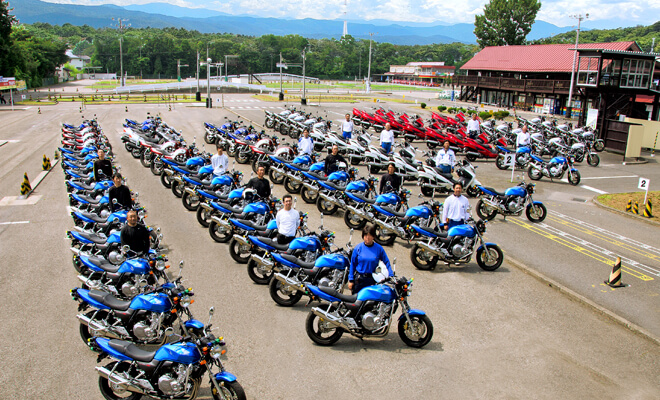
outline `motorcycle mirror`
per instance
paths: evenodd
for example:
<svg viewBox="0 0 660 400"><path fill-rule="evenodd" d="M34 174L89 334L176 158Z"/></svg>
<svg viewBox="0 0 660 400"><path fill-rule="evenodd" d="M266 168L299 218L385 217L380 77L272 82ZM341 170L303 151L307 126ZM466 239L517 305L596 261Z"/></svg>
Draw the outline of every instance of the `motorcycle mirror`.
<svg viewBox="0 0 660 400"><path fill-rule="evenodd" d="M184 261L182 259L179 264L179 269L182 269L184 265Z"/></svg>
<svg viewBox="0 0 660 400"><path fill-rule="evenodd" d="M165 336L170 337L174 335L174 329L171 327L169 327L164 330Z"/></svg>
<svg viewBox="0 0 660 400"><path fill-rule="evenodd" d="M113 204L117 204L117 199L115 198L112 199Z"/></svg>
<svg viewBox="0 0 660 400"><path fill-rule="evenodd" d="M423 197L421 193L418 195L418 198L422 198Z"/></svg>
<svg viewBox="0 0 660 400"><path fill-rule="evenodd" d="M126 245L125 245L121 247L121 250L122 254L126 254L130 249L130 246Z"/></svg>
<svg viewBox="0 0 660 400"><path fill-rule="evenodd" d="M350 232L348 244L349 246L351 245L354 229L352 228L351 227Z"/></svg>

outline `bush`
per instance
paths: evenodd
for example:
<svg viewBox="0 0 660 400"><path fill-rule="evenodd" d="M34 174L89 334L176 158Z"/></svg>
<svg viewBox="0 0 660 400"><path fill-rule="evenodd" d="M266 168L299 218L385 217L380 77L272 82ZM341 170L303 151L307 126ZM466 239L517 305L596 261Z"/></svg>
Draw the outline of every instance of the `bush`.
<svg viewBox="0 0 660 400"><path fill-rule="evenodd" d="M422 102L420 105L422 109L425 109L427 105L425 105L427 104Z"/></svg>
<svg viewBox="0 0 660 400"><path fill-rule="evenodd" d="M449 107L447 110L450 114L455 112L456 110L457 109L453 107Z"/></svg>
<svg viewBox="0 0 660 400"><path fill-rule="evenodd" d="M471 110L467 110L467 114L470 115L477 113L477 111L475 110L469 109Z"/></svg>
<svg viewBox="0 0 660 400"><path fill-rule="evenodd" d="M442 112L446 110L447 108L447 107L443 105L444 106L438 106L438 111Z"/></svg>
<svg viewBox="0 0 660 400"><path fill-rule="evenodd" d="M457 110L461 112L463 113L466 113L466 109L462 107L459 109Z"/></svg>
<svg viewBox="0 0 660 400"><path fill-rule="evenodd" d="M478 114L479 118L483 120L489 119L491 117L491 113L487 111L483 111Z"/></svg>

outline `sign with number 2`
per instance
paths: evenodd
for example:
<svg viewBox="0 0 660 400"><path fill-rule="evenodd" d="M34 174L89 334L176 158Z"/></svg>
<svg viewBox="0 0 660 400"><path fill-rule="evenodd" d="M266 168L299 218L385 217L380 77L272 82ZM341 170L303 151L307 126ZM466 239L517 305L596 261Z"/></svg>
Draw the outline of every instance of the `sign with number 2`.
<svg viewBox="0 0 660 400"><path fill-rule="evenodd" d="M639 180L638 189L648 191L648 187L650 182L649 179L643 178L640 177Z"/></svg>

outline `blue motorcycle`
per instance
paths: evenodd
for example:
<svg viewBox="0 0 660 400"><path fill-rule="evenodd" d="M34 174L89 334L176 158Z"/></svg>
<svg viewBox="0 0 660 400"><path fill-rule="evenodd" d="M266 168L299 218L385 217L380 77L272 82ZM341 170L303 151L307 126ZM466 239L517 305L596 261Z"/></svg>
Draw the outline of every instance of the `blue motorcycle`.
<svg viewBox="0 0 660 400"><path fill-rule="evenodd" d="M528 219L532 222L538 223L543 221L547 215L547 210L543 203L539 201L534 201L532 197L535 189L535 184L531 183L527 184L523 181L518 185L507 189L504 193L497 191L491 187L477 186L481 193L481 197L476 206L477 215L484 220L492 220L499 213L505 217L511 215L517 216L521 215L524 209Z"/></svg>
<svg viewBox="0 0 660 400"><path fill-rule="evenodd" d="M313 307L306 320L306 331L309 338L315 343L322 346L330 346L336 343L342 336L344 332L361 339L367 337L385 337L388 333L397 310L400 306L402 313L399 317L397 325L399 337L408 346L420 348L428 344L433 337L433 326L431 321L424 311L410 308L407 299L411 292L413 280L409 280L404 277L387 277L378 284L364 288L354 295L346 295L332 288L323 286L306 285L306 290L311 299L323 302L319 307Z"/></svg>
<svg viewBox="0 0 660 400"><path fill-rule="evenodd" d="M226 243L230 241L235 233L232 225L229 221L229 218L249 219L259 225L266 225L270 220L275 218L278 208L281 207L281 200L273 197L269 199L252 202L241 208L232 207L227 204L211 202L215 212L211 217L211 221L209 225L209 233L212 239L220 243ZM243 192L245 197L254 190L248 189Z"/></svg>
<svg viewBox="0 0 660 400"><path fill-rule="evenodd" d="M182 176L185 185L183 194L181 198L185 208L190 211L197 211L201 202L210 197L206 194L214 193L210 196L214 196L216 201L221 196L227 196L229 192L237 188L240 184L243 177L243 173L235 170L232 170L220 176L213 176L209 179L203 180L198 177L186 176ZM201 171L208 166L204 166L199 170ZM204 190L204 194L199 193Z"/></svg>
<svg viewBox="0 0 660 400"><path fill-rule="evenodd" d="M143 395L158 399L181 399L194 400L198 396L203 377L207 372L213 400L245 400L246 396L242 387L234 375L226 371L220 359L226 352L223 337L217 338L211 333L210 317L209 324L205 325L198 320L190 319L181 323L187 332L179 341L162 346L153 351L142 350L130 342L116 339L97 338L92 341L92 347L101 353L98 358L98 362L107 357L116 360L104 366L96 366L99 377L99 388L104 398L108 400L126 399L139 400ZM219 372L213 372L213 366L218 368ZM209 313L213 315L213 307Z"/></svg>
<svg viewBox="0 0 660 400"><path fill-rule="evenodd" d="M301 197L305 203L312 204L318 203L317 202L319 194L321 188L319 182L331 182L340 186L345 185L356 177L357 173L357 170L353 168L347 171L339 170L331 173L327 176L325 176L324 169L324 162L320 162L312 166L309 171L302 171L302 180Z"/></svg>
<svg viewBox="0 0 660 400"><path fill-rule="evenodd" d="M565 173L567 174L567 178L569 183L574 186L579 185L581 178L580 172L574 167L574 156L558 156L554 157L548 162L532 154L528 173L529 178L533 180L539 180L544 176L554 179L562 179Z"/></svg>
<svg viewBox="0 0 660 400"><path fill-rule="evenodd" d="M485 242L483 235L486 231L486 222L482 220L476 221L470 217L465 224L452 227L446 233L427 227L412 225L412 229L417 233L417 239L410 252L411 261L416 268L423 270L434 270L439 260L448 264L465 264L469 262L476 249L476 260L480 268L487 271L493 271L500 267L503 261L503 252L497 244Z"/></svg>
<svg viewBox="0 0 660 400"><path fill-rule="evenodd" d="M208 228L211 222L211 219L214 214L226 212L228 208L239 206L245 202L243 195L245 188L238 188L233 190L232 190L226 195L220 194L206 190L198 189L197 192L200 197L200 202L196 214L197 220L204 228Z"/></svg>
<svg viewBox="0 0 660 400"><path fill-rule="evenodd" d="M346 204L344 211L344 221L349 228L361 230L368 222L374 222L375 212L373 208L374 205L385 206L389 207L395 211L408 208L407 199L410 193L408 189L402 189L399 193L389 192L378 195L375 199L370 198L368 193L362 193L358 191L345 191ZM369 192L375 193L375 184L376 178L370 178L375 180L371 182Z"/></svg>

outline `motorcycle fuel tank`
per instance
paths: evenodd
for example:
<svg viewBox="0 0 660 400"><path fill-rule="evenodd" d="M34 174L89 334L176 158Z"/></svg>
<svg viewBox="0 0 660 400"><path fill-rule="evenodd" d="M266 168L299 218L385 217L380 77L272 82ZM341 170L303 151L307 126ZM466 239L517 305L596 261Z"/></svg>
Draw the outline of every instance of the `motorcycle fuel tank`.
<svg viewBox="0 0 660 400"><path fill-rule="evenodd" d="M344 256L340 254L327 254L329 255L324 255L318 258L315 262L315 267L324 268L345 269L348 265L348 259Z"/></svg>
<svg viewBox="0 0 660 400"><path fill-rule="evenodd" d="M148 260L140 258L135 259L130 259L123 262L118 270L118 273L128 273L142 275L149 273L150 269Z"/></svg>
<svg viewBox="0 0 660 400"><path fill-rule="evenodd" d="M295 158L294 157L293 164L301 164L306 165L311 163L311 160L310 156L306 155L302 155Z"/></svg>
<svg viewBox="0 0 660 400"><path fill-rule="evenodd" d="M143 294L139 295L132 299L130 306L131 309L140 310L145 310L159 313L163 313L168 311L173 307L167 295L163 293L151 293L149 294Z"/></svg>
<svg viewBox="0 0 660 400"><path fill-rule="evenodd" d="M359 181L355 181L348 183L345 190L347 191L351 191L364 192L367 190L368 186L367 182L361 180Z"/></svg>
<svg viewBox="0 0 660 400"><path fill-rule="evenodd" d="M161 361L170 361L185 364L193 364L197 362L201 359L201 355L194 343L183 342L181 343L177 343L165 345L159 348L156 353L154 359Z"/></svg>
<svg viewBox="0 0 660 400"><path fill-rule="evenodd" d="M246 206L245 207L243 211L245 213L254 213L262 215L267 213L269 210L269 208L267 204L263 202L258 202L256 203L251 203Z"/></svg>
<svg viewBox="0 0 660 400"><path fill-rule="evenodd" d="M357 296L357 301L374 301L390 303L395 299L396 295L393 289L386 285L374 285L361 289Z"/></svg>
<svg viewBox="0 0 660 400"><path fill-rule="evenodd" d="M316 251L320 246L320 242L316 236L306 236L300 237L294 239L289 245L289 250L295 250Z"/></svg>
<svg viewBox="0 0 660 400"><path fill-rule="evenodd" d="M510 196L514 196L525 197L526 193L525 189L519 186L509 188L505 191L505 195Z"/></svg>
<svg viewBox="0 0 660 400"><path fill-rule="evenodd" d="M212 187L213 186L220 185L224 186L229 185L231 185L233 182L232 178L228 175L222 175L220 176L214 177L211 182Z"/></svg>
<svg viewBox="0 0 660 400"><path fill-rule="evenodd" d="M399 201L399 196L395 193L385 193L378 196L377 196L376 200L376 204L384 203L389 204L397 204Z"/></svg>
<svg viewBox="0 0 660 400"><path fill-rule="evenodd" d="M428 207L424 206L414 206L416 207L409 208L406 212L405 216L408 217L417 217L425 219L430 218L431 214L431 210Z"/></svg>
<svg viewBox="0 0 660 400"><path fill-rule="evenodd" d="M455 236L462 236L471 238L475 236L476 235L476 231L475 230L472 226L465 224L466 225L461 225L455 226L449 229L448 232L448 237Z"/></svg>
<svg viewBox="0 0 660 400"><path fill-rule="evenodd" d="M564 157L559 156L552 158L550 161L550 163L557 164L562 164L566 163L566 158Z"/></svg>

